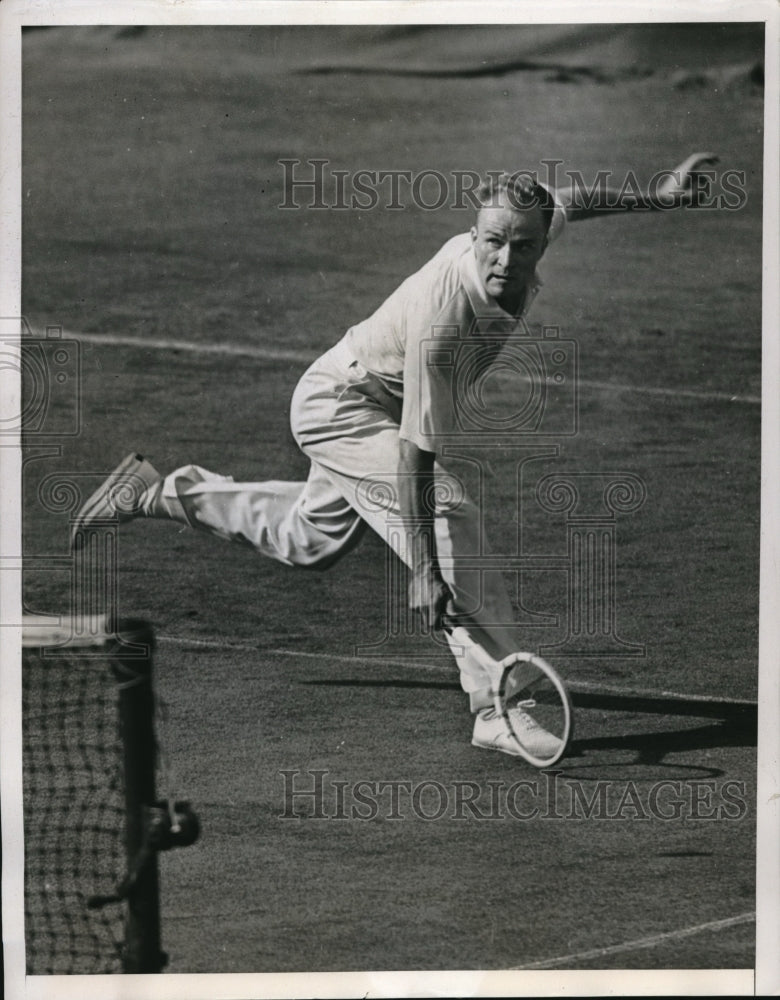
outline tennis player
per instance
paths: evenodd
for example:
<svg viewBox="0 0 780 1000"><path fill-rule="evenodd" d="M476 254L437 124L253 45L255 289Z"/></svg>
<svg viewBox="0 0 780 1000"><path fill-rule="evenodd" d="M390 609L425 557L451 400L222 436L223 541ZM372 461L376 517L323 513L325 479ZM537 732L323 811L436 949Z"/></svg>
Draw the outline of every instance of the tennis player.
<svg viewBox="0 0 780 1000"><path fill-rule="evenodd" d="M456 365L443 363L435 349L437 330L466 343L480 337L490 348L479 355L485 364L499 354L501 343L520 329L541 283L537 267L549 245L561 235L567 223L600 213L682 206L701 185L702 170L717 161L710 153L698 153L664 175L656 190L645 194L604 189L590 206L577 205L578 192L547 189L527 173L493 176L477 191L479 206L471 232L451 238L428 263L402 283L371 317L350 328L338 343L308 368L292 397L291 426L297 443L312 463L306 482L238 482L195 465L185 465L163 476L139 454L130 454L84 505L75 523L73 541L77 548L89 523L107 518L167 518L229 540L241 542L286 565L325 570L353 548L368 525L377 532L410 569L409 602L426 628L441 626L444 613L466 626L472 639L497 662L523 645L501 574L474 569L474 557L489 552L478 506L441 462L442 442L457 436L466 383ZM472 745L518 756L517 741L494 706L495 672L461 646L452 645L474 718ZM534 724L528 726L528 748L539 757L553 757L557 738ZM467 377L477 378L479 365Z"/></svg>

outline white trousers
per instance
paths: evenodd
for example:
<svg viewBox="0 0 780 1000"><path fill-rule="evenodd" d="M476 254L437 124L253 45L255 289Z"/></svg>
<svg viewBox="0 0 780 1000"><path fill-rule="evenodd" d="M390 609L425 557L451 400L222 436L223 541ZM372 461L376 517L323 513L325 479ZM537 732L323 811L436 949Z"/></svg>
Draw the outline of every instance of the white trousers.
<svg viewBox="0 0 780 1000"><path fill-rule="evenodd" d="M298 445L312 462L307 482L238 482L191 464L173 471L162 484L163 508L170 515L180 504L190 525L226 539L240 541L285 564L325 569L356 545L367 524L376 531L408 566L412 562L398 504L399 425L381 405L366 396L359 386L366 373L340 343L311 366L299 382L291 403L291 426ZM473 638L496 660L520 648L518 630L500 571L479 569L479 556L488 553L479 511L456 478L435 463L436 506L435 531L439 568L453 595L454 610ZM460 670L461 685L466 692L482 692L497 682L497 668L451 642Z"/></svg>

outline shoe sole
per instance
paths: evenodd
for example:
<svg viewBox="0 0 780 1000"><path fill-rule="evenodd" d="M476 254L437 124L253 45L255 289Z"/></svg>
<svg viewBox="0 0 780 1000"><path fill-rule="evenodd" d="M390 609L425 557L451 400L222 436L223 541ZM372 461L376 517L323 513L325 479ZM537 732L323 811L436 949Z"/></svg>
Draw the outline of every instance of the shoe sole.
<svg viewBox="0 0 780 1000"><path fill-rule="evenodd" d="M482 743L472 739L471 744L473 746L482 749L490 750L503 753L510 756L522 758L523 755L518 751L514 751L507 748L504 748L494 743Z"/></svg>
<svg viewBox="0 0 780 1000"><path fill-rule="evenodd" d="M478 748L492 750L503 753L507 755L524 759L528 759L523 752L519 750L515 751L508 748L504 748L494 743L482 743L472 739L471 745ZM549 752L544 755L532 752L528 747L524 747L525 751L532 757L543 760L549 757L551 760L560 750L560 744L555 747L554 752Z"/></svg>
<svg viewBox="0 0 780 1000"><path fill-rule="evenodd" d="M72 532L71 547L74 552L83 548L84 540L80 532L96 520L121 519L121 512L111 508L108 499L111 490L123 476L128 477L145 461L144 457L137 453L130 453L122 461L93 493L84 504L78 514Z"/></svg>

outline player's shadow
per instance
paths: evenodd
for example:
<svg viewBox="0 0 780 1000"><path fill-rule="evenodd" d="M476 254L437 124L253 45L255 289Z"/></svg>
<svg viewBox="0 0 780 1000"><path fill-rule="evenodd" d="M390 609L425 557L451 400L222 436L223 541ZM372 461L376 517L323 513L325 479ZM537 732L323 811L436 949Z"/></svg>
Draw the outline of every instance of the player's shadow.
<svg viewBox="0 0 780 1000"><path fill-rule="evenodd" d="M581 758L598 751L631 751L636 764L659 764L667 754L727 747L753 747L757 745L757 704L746 701L726 701L676 697L573 691L571 697L575 714L575 736L566 754L567 759ZM712 720L694 728L656 729L645 732L576 738L576 712L585 710L662 716L667 719L678 717ZM450 681L383 679L330 679L301 681L305 684L350 687L383 687L461 691L460 684Z"/></svg>
<svg viewBox="0 0 780 1000"><path fill-rule="evenodd" d="M692 728L668 729L654 729L644 732L580 738L574 737L567 751L566 760L577 766L577 761L595 754L603 764L602 752L628 752L632 755L631 766L662 765L668 755L728 747L755 747L757 743L757 705L752 702L687 699L678 697L621 695L579 691L571 694L575 710L617 711L643 715L655 715L670 719L676 717L712 720ZM709 777L716 777L724 773L720 768L708 767Z"/></svg>

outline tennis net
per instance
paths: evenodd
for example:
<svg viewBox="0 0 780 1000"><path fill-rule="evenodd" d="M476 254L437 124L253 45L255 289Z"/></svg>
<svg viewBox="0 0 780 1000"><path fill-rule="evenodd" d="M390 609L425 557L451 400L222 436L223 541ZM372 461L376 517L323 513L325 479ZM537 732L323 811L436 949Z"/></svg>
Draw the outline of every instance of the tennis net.
<svg viewBox="0 0 780 1000"><path fill-rule="evenodd" d="M144 842L147 804L153 804L155 756L152 679L153 633L144 621L126 621L109 631L105 619L47 618L26 616L23 625L22 678L23 702L23 791L25 850L25 938L27 974L74 974L159 971L165 961L159 947L159 906L156 856L146 857L135 876L132 893L118 891Z"/></svg>

